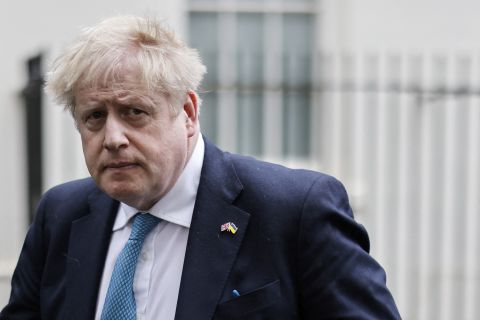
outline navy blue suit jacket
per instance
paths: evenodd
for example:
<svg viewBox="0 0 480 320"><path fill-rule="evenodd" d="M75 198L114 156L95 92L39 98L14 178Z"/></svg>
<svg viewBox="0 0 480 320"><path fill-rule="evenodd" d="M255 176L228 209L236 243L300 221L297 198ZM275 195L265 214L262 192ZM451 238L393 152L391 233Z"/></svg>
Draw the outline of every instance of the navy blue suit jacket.
<svg viewBox="0 0 480 320"><path fill-rule="evenodd" d="M207 141L204 162L189 235L175 320L232 319L400 319L394 302L385 284L385 273L368 253L369 243L365 229L354 221L345 190L338 181L326 175L305 170L293 170L241 156L222 152ZM113 224L119 203L102 192L90 178L64 184L49 190L42 199L34 221L28 232L12 281L11 299L0 315L0 319L94 319L98 291ZM220 224L231 221L239 228L236 234L220 232ZM239 297L231 296L234 289L241 293Z"/></svg>

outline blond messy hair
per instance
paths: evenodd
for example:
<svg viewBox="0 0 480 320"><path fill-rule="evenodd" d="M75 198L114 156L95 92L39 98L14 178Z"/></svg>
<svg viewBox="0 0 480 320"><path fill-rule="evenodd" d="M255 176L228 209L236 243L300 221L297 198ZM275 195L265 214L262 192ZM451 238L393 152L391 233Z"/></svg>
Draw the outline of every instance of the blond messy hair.
<svg viewBox="0 0 480 320"><path fill-rule="evenodd" d="M186 44L176 37L175 33L163 26L154 19L132 16L119 16L107 19L92 27L84 29L79 38L70 45L54 60L51 70L47 75L46 88L53 96L56 102L63 105L73 113L75 106L75 99L74 92L75 88L90 87L94 88L106 86L119 76L125 59L134 59L140 69L142 85L149 90L153 90L171 98L184 99L187 92L191 91L196 92L203 77L206 72L206 68L202 63L198 53L195 49L189 48Z"/></svg>

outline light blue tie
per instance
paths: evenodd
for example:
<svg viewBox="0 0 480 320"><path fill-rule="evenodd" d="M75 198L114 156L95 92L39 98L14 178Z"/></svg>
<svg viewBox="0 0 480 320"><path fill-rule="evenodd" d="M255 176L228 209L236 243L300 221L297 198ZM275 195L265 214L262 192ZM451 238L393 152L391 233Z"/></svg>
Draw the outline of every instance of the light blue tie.
<svg viewBox="0 0 480 320"><path fill-rule="evenodd" d="M138 214L134 217L132 229L129 239L117 258L111 278L101 316L101 320L123 320L136 319L136 306L133 288L133 282L138 258L146 235L159 223L160 219L147 213L145 214Z"/></svg>

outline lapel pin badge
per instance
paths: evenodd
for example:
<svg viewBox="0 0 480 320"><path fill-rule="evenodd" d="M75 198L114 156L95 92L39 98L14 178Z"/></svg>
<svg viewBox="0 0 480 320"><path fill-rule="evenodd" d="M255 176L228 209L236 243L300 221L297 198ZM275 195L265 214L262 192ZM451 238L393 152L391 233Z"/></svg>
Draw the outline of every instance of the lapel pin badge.
<svg viewBox="0 0 480 320"><path fill-rule="evenodd" d="M233 222L229 222L222 224L220 228L221 232L229 232L233 234L235 234L236 233L238 229Z"/></svg>

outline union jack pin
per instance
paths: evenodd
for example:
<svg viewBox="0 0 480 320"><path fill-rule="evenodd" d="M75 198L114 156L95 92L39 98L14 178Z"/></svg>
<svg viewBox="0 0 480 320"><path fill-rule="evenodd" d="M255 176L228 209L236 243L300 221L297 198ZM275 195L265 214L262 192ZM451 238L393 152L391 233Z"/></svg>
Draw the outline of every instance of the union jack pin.
<svg viewBox="0 0 480 320"><path fill-rule="evenodd" d="M236 233L238 229L233 222L229 222L222 224L220 228L221 232L229 232L233 234L235 234Z"/></svg>

